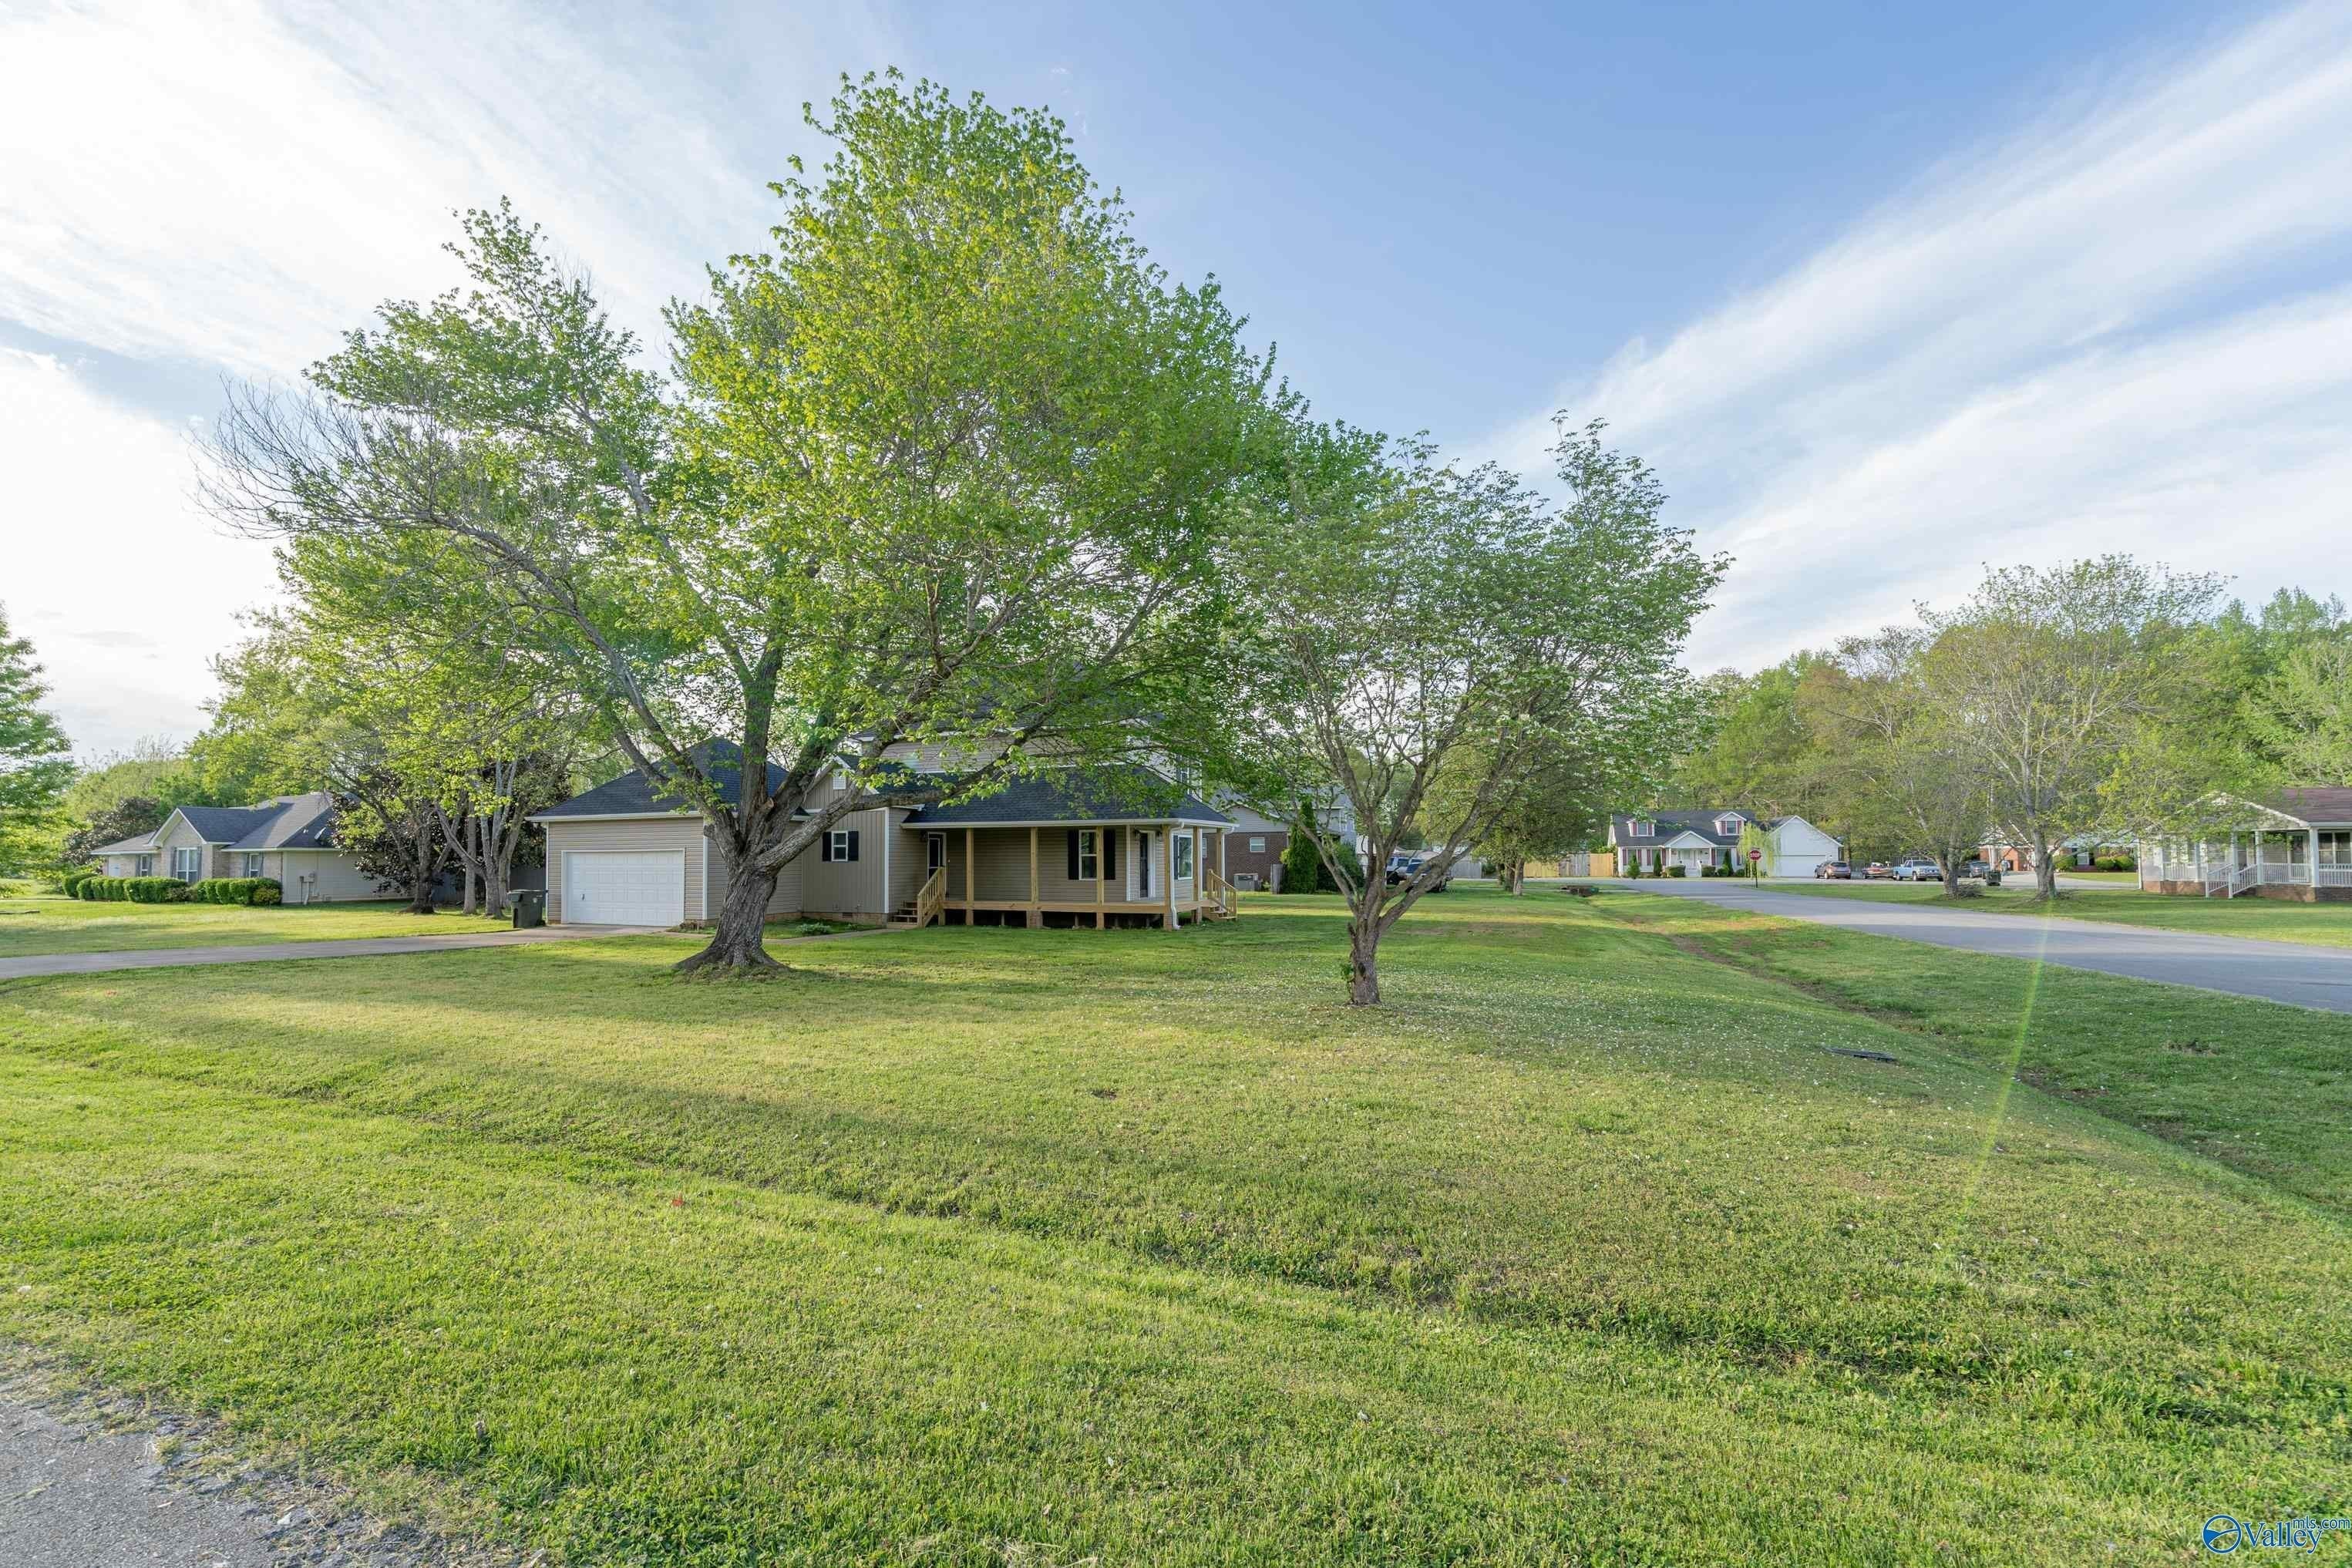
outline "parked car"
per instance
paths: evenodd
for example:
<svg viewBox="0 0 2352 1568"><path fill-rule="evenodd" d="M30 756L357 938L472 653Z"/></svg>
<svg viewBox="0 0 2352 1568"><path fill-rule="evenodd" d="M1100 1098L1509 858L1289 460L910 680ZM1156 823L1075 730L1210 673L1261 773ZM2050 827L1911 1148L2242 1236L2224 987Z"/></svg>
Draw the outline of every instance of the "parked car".
<svg viewBox="0 0 2352 1568"><path fill-rule="evenodd" d="M1982 858L1972 858L1965 863L1960 873L1962 879L1974 879L1985 881L1988 886L2000 886L2001 874L1999 868Z"/></svg>
<svg viewBox="0 0 2352 1568"><path fill-rule="evenodd" d="M1427 852L1399 852L1391 856L1385 869L1385 882L1391 888L1411 879L1421 872L1432 856ZM1433 892L1444 892L1450 885L1450 875L1442 877L1430 890Z"/></svg>
<svg viewBox="0 0 2352 1568"><path fill-rule="evenodd" d="M1874 861L1867 864L1864 869L1863 875L1868 879L1885 879L1891 876L1891 868L1884 862Z"/></svg>
<svg viewBox="0 0 2352 1568"><path fill-rule="evenodd" d="M1892 869L1891 876L1895 881L1920 881L1941 880L1942 873L1940 867L1933 860L1913 856L1898 863Z"/></svg>
<svg viewBox="0 0 2352 1568"><path fill-rule="evenodd" d="M1853 868L1850 863L1840 860L1821 862L1816 868L1815 875L1818 879L1851 879L1854 874Z"/></svg>

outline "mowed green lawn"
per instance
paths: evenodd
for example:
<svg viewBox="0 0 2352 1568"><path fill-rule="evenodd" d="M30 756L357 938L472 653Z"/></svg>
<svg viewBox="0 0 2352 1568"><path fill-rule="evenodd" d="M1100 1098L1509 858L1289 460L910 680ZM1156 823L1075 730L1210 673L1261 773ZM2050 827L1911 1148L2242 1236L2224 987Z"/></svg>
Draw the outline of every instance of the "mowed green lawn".
<svg viewBox="0 0 2352 1568"><path fill-rule="evenodd" d="M2229 900L2141 892L2136 883L2116 888L2062 889L2054 909L2034 899L2031 877L2017 877L1951 907L2039 918L2047 916L2321 945L2352 947L2352 902L2305 903L2248 896ZM1940 884L1902 884L1887 882L1775 882L1769 890L1834 898L1946 903Z"/></svg>
<svg viewBox="0 0 2352 1568"><path fill-rule="evenodd" d="M153 904L79 900L47 894L26 897L0 897L0 958L42 954L188 947L248 945L347 938L446 934L500 929L511 922L504 918L465 917L447 911L429 916L405 914L398 902L264 908L200 904Z"/></svg>
<svg viewBox="0 0 2352 1568"><path fill-rule="evenodd" d="M765 984L673 982L677 941L618 939L389 961L49 979L0 991L0 1331L107 1383L210 1410L366 1492L575 1563L1842 1563L2187 1560L2210 1513L2352 1512L2346 1214L2012 1079L1966 1041L1907 1032L1683 947L1631 918L1657 900L1461 890L1425 903L1386 949L1391 1006L1370 1017L1339 1006L1342 939L1331 900L1252 900L1243 921L1182 933L943 930L785 949L793 973ZM2220 999L2257 1036L2308 1015Z"/></svg>

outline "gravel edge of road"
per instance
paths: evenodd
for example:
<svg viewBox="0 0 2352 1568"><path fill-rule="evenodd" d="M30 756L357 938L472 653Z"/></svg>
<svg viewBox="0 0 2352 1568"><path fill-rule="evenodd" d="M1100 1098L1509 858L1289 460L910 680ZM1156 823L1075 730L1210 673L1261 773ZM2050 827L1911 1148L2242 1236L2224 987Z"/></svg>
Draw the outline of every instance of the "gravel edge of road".
<svg viewBox="0 0 2352 1568"><path fill-rule="evenodd" d="M416 1521L373 1517L361 1509L353 1493L326 1475L304 1474L241 1453L225 1423L96 1385L68 1364L26 1347L0 1342L0 1403L35 1411L70 1432L72 1440L131 1436L143 1438L148 1461L126 1485L125 1510L149 1505L156 1493L226 1504L236 1511L260 1555L274 1568L556 1568L556 1559L544 1550L520 1551L452 1536Z"/></svg>

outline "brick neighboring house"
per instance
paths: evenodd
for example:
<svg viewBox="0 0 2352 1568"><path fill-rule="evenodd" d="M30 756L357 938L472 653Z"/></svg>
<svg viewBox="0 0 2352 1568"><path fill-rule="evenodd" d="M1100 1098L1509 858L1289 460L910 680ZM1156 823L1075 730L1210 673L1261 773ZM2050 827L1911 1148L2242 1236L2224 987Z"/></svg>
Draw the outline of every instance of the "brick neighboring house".
<svg viewBox="0 0 2352 1568"><path fill-rule="evenodd" d="M1262 890L1274 887L1276 868L1279 866L1290 840L1289 827L1231 801L1222 803L1222 809L1235 821L1227 841L1227 879L1240 890Z"/></svg>

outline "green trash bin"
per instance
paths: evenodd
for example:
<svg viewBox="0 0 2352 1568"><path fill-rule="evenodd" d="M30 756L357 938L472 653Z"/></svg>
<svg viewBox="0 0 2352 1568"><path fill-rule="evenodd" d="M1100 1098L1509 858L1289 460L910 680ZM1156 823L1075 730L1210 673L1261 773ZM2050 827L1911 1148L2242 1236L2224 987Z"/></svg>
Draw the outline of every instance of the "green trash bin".
<svg viewBox="0 0 2352 1568"><path fill-rule="evenodd" d="M544 925L545 892L539 889L522 889L509 895L512 905L512 924L515 929L539 928Z"/></svg>

